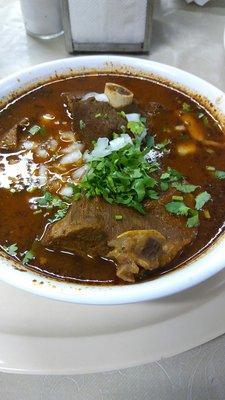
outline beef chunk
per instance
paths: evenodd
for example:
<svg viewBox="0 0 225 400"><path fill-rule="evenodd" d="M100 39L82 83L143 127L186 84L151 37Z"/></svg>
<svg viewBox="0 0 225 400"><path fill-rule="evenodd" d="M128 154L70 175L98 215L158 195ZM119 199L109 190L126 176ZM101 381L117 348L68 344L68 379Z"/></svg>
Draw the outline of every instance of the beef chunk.
<svg viewBox="0 0 225 400"><path fill-rule="evenodd" d="M122 279L130 282L134 282L135 276L139 271L139 267L150 270L153 270L170 262L175 256L181 252L183 248L193 240L196 234L196 229L190 229L185 226L185 222L182 218L178 218L166 212L163 202L159 202L153 201L146 203L147 211L146 215L143 215L130 208L120 205L111 205L98 197L91 199L82 198L78 201L73 203L67 215L61 220L49 226L42 240L43 245L72 251L86 257L88 255L94 257L100 256L107 257L114 260L117 265L117 275ZM115 215L122 215L123 219L119 221L115 220Z"/></svg>
<svg viewBox="0 0 225 400"><path fill-rule="evenodd" d="M74 129L77 139L81 141L89 148L92 143L92 141L96 141L99 137L111 137L112 133L120 131L122 126L126 124L126 120L120 116L116 110L106 102L96 101L93 97L86 100L82 100L71 95L67 95L67 102L69 110L72 111L73 123Z"/></svg>
<svg viewBox="0 0 225 400"><path fill-rule="evenodd" d="M18 133L24 129L27 125L29 122L30 121L26 118L24 118L17 124L7 131L2 133L0 131L0 150L12 150L12 151L17 149L18 141Z"/></svg>
<svg viewBox="0 0 225 400"><path fill-rule="evenodd" d="M14 126L14 127L2 134L1 133L0 140L0 150L15 150L17 147L17 125Z"/></svg>

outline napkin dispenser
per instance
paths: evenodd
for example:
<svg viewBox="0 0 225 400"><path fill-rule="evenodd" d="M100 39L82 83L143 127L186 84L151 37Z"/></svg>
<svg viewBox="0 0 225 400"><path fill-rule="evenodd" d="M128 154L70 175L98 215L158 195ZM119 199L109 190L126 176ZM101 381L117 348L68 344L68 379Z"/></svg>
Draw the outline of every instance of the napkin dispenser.
<svg viewBox="0 0 225 400"><path fill-rule="evenodd" d="M61 0L62 16L65 38L66 48L69 53L79 52L121 52L142 53L149 52L152 23L153 0Z"/></svg>

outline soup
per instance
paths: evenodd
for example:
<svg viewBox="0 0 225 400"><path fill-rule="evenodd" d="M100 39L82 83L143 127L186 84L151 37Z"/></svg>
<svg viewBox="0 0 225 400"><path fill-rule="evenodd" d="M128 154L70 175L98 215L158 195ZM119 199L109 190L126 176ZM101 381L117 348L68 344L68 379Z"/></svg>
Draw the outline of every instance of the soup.
<svg viewBox="0 0 225 400"><path fill-rule="evenodd" d="M225 212L223 202L225 179L224 135L218 123L202 105L181 92L154 80L122 75L95 74L51 81L8 103L0 112L0 245L2 250L31 269L59 279L94 284L127 284L149 279L178 267L201 251L219 235L223 228Z"/></svg>

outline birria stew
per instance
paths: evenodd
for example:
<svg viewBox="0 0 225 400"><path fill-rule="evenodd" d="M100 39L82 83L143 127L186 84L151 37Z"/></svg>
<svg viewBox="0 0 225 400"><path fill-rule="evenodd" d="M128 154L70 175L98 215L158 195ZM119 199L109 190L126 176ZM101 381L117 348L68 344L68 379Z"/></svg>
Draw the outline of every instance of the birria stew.
<svg viewBox="0 0 225 400"><path fill-rule="evenodd" d="M225 180L225 136L219 124L206 108L196 100L176 89L151 79L125 75L107 74L89 74L53 80L34 89L7 103L0 111L0 245L2 250L25 266L46 275L74 282L96 284L126 284L150 279L180 266L201 251L222 232L225 216L224 198Z"/></svg>

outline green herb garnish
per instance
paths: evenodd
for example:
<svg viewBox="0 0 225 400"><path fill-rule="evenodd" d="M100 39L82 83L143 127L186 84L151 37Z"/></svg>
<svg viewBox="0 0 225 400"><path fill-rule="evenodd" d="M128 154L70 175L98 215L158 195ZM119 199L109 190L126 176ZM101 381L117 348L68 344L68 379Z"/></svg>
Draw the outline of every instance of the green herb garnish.
<svg viewBox="0 0 225 400"><path fill-rule="evenodd" d="M81 130L85 128L86 125L84 121L82 119L81 121L80 119L79 124Z"/></svg>
<svg viewBox="0 0 225 400"><path fill-rule="evenodd" d="M216 170L216 168L212 166L206 166L206 169L212 173L215 177L216 178L221 180L225 179L225 171L220 170Z"/></svg>
<svg viewBox="0 0 225 400"><path fill-rule="evenodd" d="M130 144L119 150L114 152L103 158L92 160L88 163L90 168L86 175L83 178L76 190L80 189L80 193L84 193L87 197L102 196L105 200L111 204L115 203L122 204L133 208L142 213L144 213L144 207L142 203L143 200L149 198L157 198L157 192L154 190L157 184L156 179L149 175L152 167L154 171L157 168L155 164L148 163L144 157L145 153L140 149L140 143L136 142L132 145Z"/></svg>
<svg viewBox="0 0 225 400"><path fill-rule="evenodd" d="M35 125L31 127L28 131L32 136L38 133L38 134L45 135L46 133L46 127L37 125Z"/></svg>
<svg viewBox="0 0 225 400"><path fill-rule="evenodd" d="M146 129L144 124L142 123L144 122L138 121L130 121L129 123L128 121L127 128L135 135L140 136L144 131Z"/></svg>
<svg viewBox="0 0 225 400"><path fill-rule="evenodd" d="M5 247L3 247L6 252L10 255L12 256L16 256L17 254L18 249L18 245L15 243L13 244L12 244L7 247L3 246Z"/></svg>
<svg viewBox="0 0 225 400"><path fill-rule="evenodd" d="M177 190L183 193L191 193L195 191L198 187L198 186L192 184L184 183L174 182L173 184L172 182L172 187L173 187Z"/></svg>
<svg viewBox="0 0 225 400"><path fill-rule="evenodd" d="M117 114L122 117L125 118L126 118L126 115L124 111L119 111Z"/></svg>
<svg viewBox="0 0 225 400"><path fill-rule="evenodd" d="M191 111L191 107L188 103L184 102L182 105L182 111L186 113L190 112Z"/></svg>
<svg viewBox="0 0 225 400"><path fill-rule="evenodd" d="M189 207L187 207L183 201L173 201L171 202L166 204L165 207L167 211L173 214L185 216L187 216L189 211Z"/></svg>
<svg viewBox="0 0 225 400"><path fill-rule="evenodd" d="M165 139L163 142L159 143L154 146L156 149L161 150L165 149L168 145L172 143L170 139Z"/></svg>
<svg viewBox="0 0 225 400"><path fill-rule="evenodd" d="M195 209L197 210L201 210L206 203L211 199L211 195L206 191L205 191L201 193L195 198Z"/></svg>
<svg viewBox="0 0 225 400"><path fill-rule="evenodd" d="M216 178L221 180L225 179L225 171L220 170L216 170L214 174Z"/></svg>
<svg viewBox="0 0 225 400"><path fill-rule="evenodd" d="M187 227L191 228L195 227L199 225L199 214L197 210L194 210L190 209L189 211L189 215L190 215L187 221Z"/></svg>
<svg viewBox="0 0 225 400"><path fill-rule="evenodd" d="M121 221L123 218L123 216L121 215L115 215L115 220L117 221Z"/></svg>
<svg viewBox="0 0 225 400"><path fill-rule="evenodd" d="M35 259L35 257L31 250L27 251L26 251L24 256L22 260L22 263L25 264L29 263L31 260Z"/></svg>

